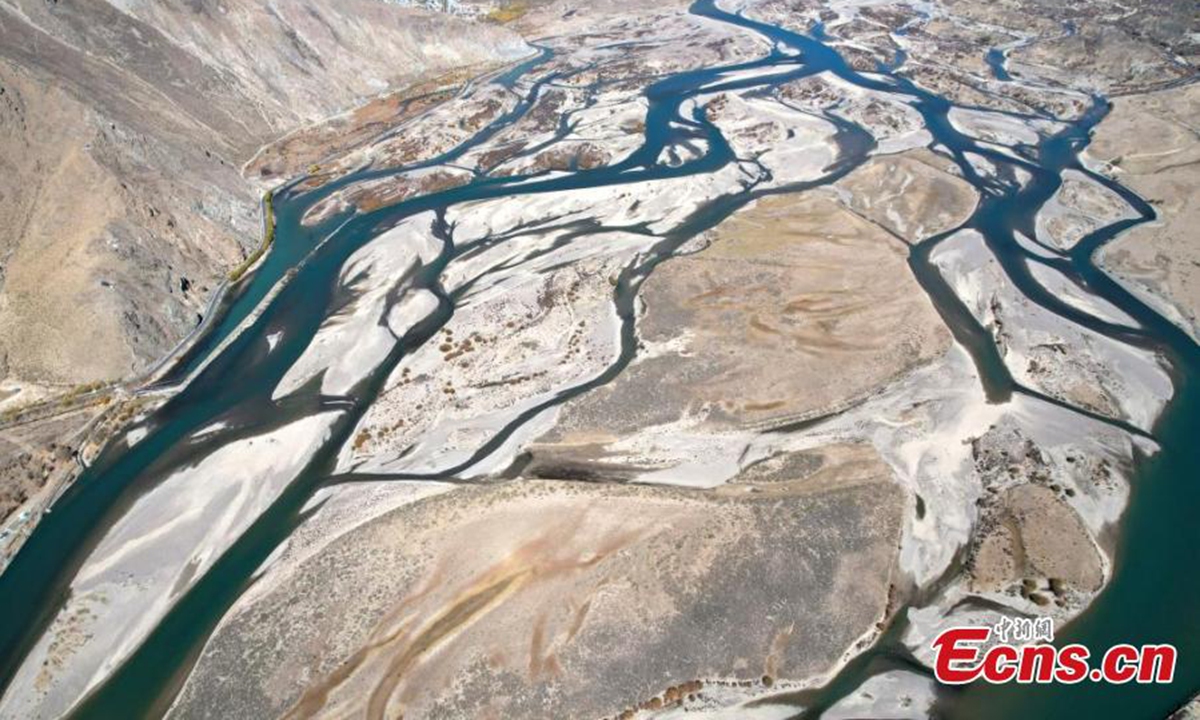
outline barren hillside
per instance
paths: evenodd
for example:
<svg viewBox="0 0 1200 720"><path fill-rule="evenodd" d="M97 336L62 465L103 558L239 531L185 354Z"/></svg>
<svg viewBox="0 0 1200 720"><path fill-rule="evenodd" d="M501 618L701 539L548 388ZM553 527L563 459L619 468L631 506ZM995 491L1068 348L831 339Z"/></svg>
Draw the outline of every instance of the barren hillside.
<svg viewBox="0 0 1200 720"><path fill-rule="evenodd" d="M141 370L165 353L198 322L209 298L229 269L259 242L258 193L240 176L240 168L263 143L416 78L454 68L499 63L530 51L516 35L499 27L403 8L373 0L303 0L281 3L246 0L192 0L188 2L3 0L0 9L0 215L6 231L0 238L0 371L10 406L73 384L119 379Z"/></svg>

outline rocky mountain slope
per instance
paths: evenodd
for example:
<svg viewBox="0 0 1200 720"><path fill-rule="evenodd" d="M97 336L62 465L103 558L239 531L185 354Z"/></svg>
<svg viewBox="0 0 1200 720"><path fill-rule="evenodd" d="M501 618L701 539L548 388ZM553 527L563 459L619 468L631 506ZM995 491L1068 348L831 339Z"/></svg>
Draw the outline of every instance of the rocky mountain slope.
<svg viewBox="0 0 1200 720"><path fill-rule="evenodd" d="M139 372L165 353L200 321L209 297L226 275L260 240L259 195L241 176L241 168L264 143L411 80L455 68L495 64L530 52L520 37L502 28L369 0L304 0L284 3L243 0L192 0L184 4L130 0L57 2L6 0L0 3L0 197L0 221L7 230L0 238L0 368L6 405L20 404L80 383L111 381Z"/></svg>

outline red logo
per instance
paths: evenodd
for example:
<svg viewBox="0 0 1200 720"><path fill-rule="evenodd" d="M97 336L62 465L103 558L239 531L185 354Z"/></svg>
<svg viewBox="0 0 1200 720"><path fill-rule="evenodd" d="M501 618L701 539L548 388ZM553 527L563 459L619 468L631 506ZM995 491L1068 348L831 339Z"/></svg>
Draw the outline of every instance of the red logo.
<svg viewBox="0 0 1200 720"><path fill-rule="evenodd" d="M1086 680L1119 684L1135 681L1142 684L1169 683L1173 680L1177 654L1176 648L1169 644L1149 644L1138 647L1127 644L1115 645L1107 650L1096 667L1089 666L1091 651L1081 644L1070 644L1060 647L1044 643L1012 644L1005 642L988 643L993 634L993 628L984 626L968 626L946 629L931 643L936 652L934 671L938 681L945 684L965 684L981 679L990 683L1076 683Z"/></svg>

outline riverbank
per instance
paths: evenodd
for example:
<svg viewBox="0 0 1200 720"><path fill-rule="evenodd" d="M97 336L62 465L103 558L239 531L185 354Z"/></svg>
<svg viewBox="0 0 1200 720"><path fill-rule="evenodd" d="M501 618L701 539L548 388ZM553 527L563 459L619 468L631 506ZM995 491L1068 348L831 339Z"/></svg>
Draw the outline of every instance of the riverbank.
<svg viewBox="0 0 1200 720"><path fill-rule="evenodd" d="M237 284L248 270L253 268L258 261L269 249L275 238L275 221L273 209L273 195L268 192L263 195L262 203L263 213L263 237L257 248L240 264L229 273L228 279L231 284Z"/></svg>

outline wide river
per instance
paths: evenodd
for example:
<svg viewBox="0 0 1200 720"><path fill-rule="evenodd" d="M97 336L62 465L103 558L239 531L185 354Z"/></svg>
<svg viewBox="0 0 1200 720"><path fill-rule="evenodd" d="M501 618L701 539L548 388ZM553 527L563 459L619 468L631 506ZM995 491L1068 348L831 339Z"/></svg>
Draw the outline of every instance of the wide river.
<svg viewBox="0 0 1200 720"><path fill-rule="evenodd" d="M721 11L711 0L700 0L691 12L762 34L777 50L754 62L684 72L653 82L644 92L649 103L642 147L615 165L549 177L478 178L466 185L306 228L299 220L314 205L348 183L408 170L364 170L312 191L294 183L276 193L277 241L255 273L241 282L162 384L174 387L171 397L144 425L149 433L133 446L119 436L53 506L0 579L0 686L7 689L65 601L80 570L109 530L153 487L228 445L325 411L337 415L330 429L283 491L175 600L129 657L72 712L77 718L155 717L166 711L215 625L250 584L255 572L303 520L305 504L332 476L335 459L398 361L431 338L454 313L457 295L443 291L438 277L459 251L450 242L411 282L437 296L438 308L401 337L384 362L346 395L328 396L311 389L276 400L271 395L338 303L335 280L352 254L404 217L481 198L521 198L538 193L713 173L734 160L729 145L703 114L682 111L688 99L722 89L769 88L814 73L829 73L860 87L897 96L920 112L936 146L948 154L982 197L966 227L979 230L1011 280L1029 300L1069 321L1164 356L1177 391L1151 433L1162 450L1137 462L1128 509L1122 519L1111 581L1084 613L1057 633L1057 643L1080 642L1098 651L1118 643L1174 643L1180 652L1175 683L1167 685L975 685L938 693L937 715L964 718L1059 717L1162 718L1200 688L1200 521L1200 348L1184 333L1095 267L1093 255L1118 233L1156 217L1152 206L1120 185L1083 167L1078 157L1110 106L1097 96L1090 111L1058 132L1005 154L957 131L947 117L954 104L902 78L903 58L873 74L856 73L824 40L821 27L806 36ZM1049 260L1022 247L1015 234L1032 236L1037 212L1056 193L1066 169L1081 172L1120 195L1137 216L1091 233L1066 256ZM614 297L622 324L620 356L602 376L560 392L548 403L561 403L613 379L636 355L634 299L642 279L691 237L717 224L764 192L751 189L714 200L619 276ZM909 265L948 325L976 362L989 401L1002 402L1015 393L1034 393L1013 381L989 332L979 325L929 261L930 252L943 238L934 236L913 247ZM791 697L799 716L815 717L875 674L898 668L928 674L897 641L906 618L902 611L877 644L851 662L828 686ZM547 50L487 81L512 87L524 79L524 99L465 144L422 165L449 163L521 117L553 73L546 70ZM1040 262L1051 266L1138 321L1137 328L1111 325L1065 303L1037 282L1028 265ZM868 159L876 144L864 129L839 120L838 158L819 183L795 184L770 192L798 192L838 179ZM465 463L430 477L451 477L493 452L544 406L515 418ZM676 166L658 164L664 147L684 138L703 139L706 153ZM999 171L983 178L967 158L968 153L987 158ZM998 53L987 57L1001 79L1008 80ZM767 67L776 72L728 74Z"/></svg>

